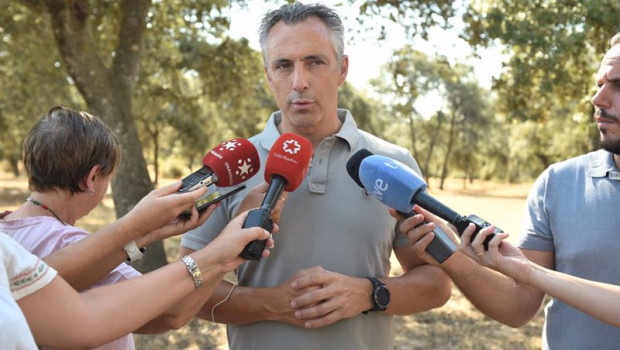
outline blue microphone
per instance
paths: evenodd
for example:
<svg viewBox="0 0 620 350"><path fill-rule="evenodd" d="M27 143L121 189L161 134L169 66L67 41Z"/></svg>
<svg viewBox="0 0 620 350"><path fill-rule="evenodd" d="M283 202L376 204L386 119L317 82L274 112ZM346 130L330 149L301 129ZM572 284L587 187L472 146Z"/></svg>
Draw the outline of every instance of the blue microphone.
<svg viewBox="0 0 620 350"><path fill-rule="evenodd" d="M484 227L491 225L475 215L464 217L431 196L426 191L427 185L419 175L406 165L388 157L377 155L369 155L362 160L359 169L359 177L361 182L370 193L385 204L403 213L407 213L409 216L414 215L412 208L416 204L456 226L458 232L460 236L471 222L477 226L472 238ZM456 249L456 245L442 232L439 235L436 231L435 237L429 246L429 254L434 243L437 247L437 254L446 258ZM492 234L485 239L484 246L488 250L488 242L493 238ZM496 228L495 233L503 232Z"/></svg>

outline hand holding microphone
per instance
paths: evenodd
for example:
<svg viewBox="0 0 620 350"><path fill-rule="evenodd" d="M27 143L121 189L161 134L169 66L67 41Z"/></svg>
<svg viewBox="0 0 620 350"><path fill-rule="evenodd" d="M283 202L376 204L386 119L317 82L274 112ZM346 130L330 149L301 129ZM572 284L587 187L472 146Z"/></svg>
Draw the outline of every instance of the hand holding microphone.
<svg viewBox="0 0 620 350"><path fill-rule="evenodd" d="M236 138L224 142L215 147L204 156L202 161L203 167L193 173L182 179L182 187L177 191L181 193L191 191L203 186L209 186L214 184L220 187L225 187L234 186L243 182L254 176L260 168L260 162L257 150L253 144L246 139L242 138ZM215 192L215 198L211 198L214 194L202 198L194 204L199 209L204 209L209 205L220 200L237 191L243 189L241 187L221 196ZM190 214L189 210L181 214L186 216Z"/></svg>
<svg viewBox="0 0 620 350"><path fill-rule="evenodd" d="M313 152L312 144L307 139L295 134L287 133L281 135L272 146L265 165L264 177L269 186L260 207L250 211L244 223L243 228L254 227L261 227L272 233L273 224L269 217L283 191L292 192L301 184L308 170ZM246 260L259 260L266 245L266 240L256 240L249 243L239 255Z"/></svg>
<svg viewBox="0 0 620 350"><path fill-rule="evenodd" d="M226 187L235 185L247 180L256 174L260 167L260 162L257 150L254 145L244 138L236 138L222 143L208 152L202 159L203 167L186 177L182 180L183 186L177 191L182 192L191 191L201 186L207 186L214 184L220 187Z"/></svg>
<svg viewBox="0 0 620 350"><path fill-rule="evenodd" d="M452 224L457 228L460 236L470 223L474 223L476 227L472 236L472 240L481 229L491 225L476 215L462 216L425 192L427 185L416 173L404 164L384 156L372 155L363 159L359 168L360 181L372 195L378 198L384 203L404 213L410 213L414 203ZM484 247L488 250L488 243L495 235L489 235L484 242ZM504 232L497 227L494 233Z"/></svg>
<svg viewBox="0 0 620 350"><path fill-rule="evenodd" d="M397 188L382 180L374 181L369 180L365 174L366 181L371 181L373 184L366 184L361 180L362 164L364 160L373 155L373 153L365 149L361 149L350 158L346 165L347 171L354 181L362 188L364 188L372 195L388 206L396 209L399 215L408 218L416 214L412 211L413 205L403 205L403 199L407 199L407 194L410 190L400 193L401 189ZM430 244L427 246L426 250L437 262L442 263L456 251L457 247L455 243L437 226L433 229L434 237ZM405 196L397 201L393 200L394 195L398 197L399 193ZM405 166L404 171L410 172L416 174L411 169ZM368 171L367 166L364 166L364 172ZM382 195L387 191L387 196ZM406 178L412 176L409 174ZM394 176L399 178L399 175Z"/></svg>

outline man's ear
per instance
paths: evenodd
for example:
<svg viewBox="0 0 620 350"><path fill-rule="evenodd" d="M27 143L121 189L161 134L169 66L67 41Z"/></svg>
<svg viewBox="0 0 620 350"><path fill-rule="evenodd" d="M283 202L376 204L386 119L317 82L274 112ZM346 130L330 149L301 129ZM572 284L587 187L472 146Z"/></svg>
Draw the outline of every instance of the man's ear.
<svg viewBox="0 0 620 350"><path fill-rule="evenodd" d="M343 55L340 65L340 71L339 86L341 86L346 80L346 79L348 72L349 63L349 59L347 55Z"/></svg>
<svg viewBox="0 0 620 350"><path fill-rule="evenodd" d="M100 171L101 167L97 164L98 165L93 166L86 176L85 177L83 182L85 187L84 190L85 190L90 193L94 193L95 183L96 179L99 174L100 176Z"/></svg>
<svg viewBox="0 0 620 350"><path fill-rule="evenodd" d="M265 65L264 67L264 71L266 79L267 77L268 82L271 82L271 78L269 74L268 69Z"/></svg>

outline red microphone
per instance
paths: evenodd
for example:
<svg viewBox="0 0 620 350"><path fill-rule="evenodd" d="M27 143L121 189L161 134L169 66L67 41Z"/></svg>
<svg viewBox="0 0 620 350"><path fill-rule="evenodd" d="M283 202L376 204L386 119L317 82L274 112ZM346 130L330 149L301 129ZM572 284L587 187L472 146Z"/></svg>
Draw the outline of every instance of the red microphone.
<svg viewBox="0 0 620 350"><path fill-rule="evenodd" d="M177 192L185 192L194 190L202 186L207 186L214 184L220 187L226 187L233 186L245 181L255 175L260 167L260 162L257 150L253 144L246 139L242 138L235 138L224 142L210 150L202 159L203 167L190 175L182 179L182 186Z"/></svg>
<svg viewBox="0 0 620 350"><path fill-rule="evenodd" d="M301 184L308 171L313 152L312 142L301 136L290 133L281 135L274 143L269 153L265 166L264 177L269 186L260 208L250 211L242 227L262 227L271 233L273 224L269 217L283 191L292 192ZM249 243L239 255L246 260L259 260L266 245L266 240L256 240Z"/></svg>

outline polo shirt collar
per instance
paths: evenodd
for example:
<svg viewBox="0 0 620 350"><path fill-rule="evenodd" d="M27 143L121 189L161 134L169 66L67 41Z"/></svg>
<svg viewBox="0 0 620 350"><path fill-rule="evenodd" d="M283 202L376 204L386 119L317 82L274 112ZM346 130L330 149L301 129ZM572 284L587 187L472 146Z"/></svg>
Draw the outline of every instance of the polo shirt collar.
<svg viewBox="0 0 620 350"><path fill-rule="evenodd" d="M345 109L338 109L337 111L338 117L341 121L343 123L340 129L334 136L342 139L349 144L350 149L354 149L357 144L358 144L360 136L357 131L357 126L350 112ZM261 145L264 149L269 150L281 134L277 128L282 119L281 111L276 111L270 115L262 134L263 136L260 141Z"/></svg>
<svg viewBox="0 0 620 350"><path fill-rule="evenodd" d="M592 177L608 177L614 180L620 180L620 173L615 164L614 159L612 153L604 150L600 150L593 153L593 161L588 163L586 166L586 175Z"/></svg>

